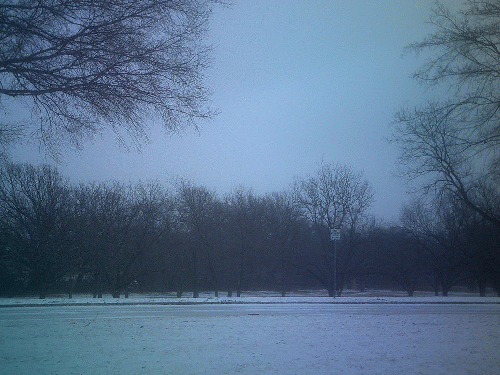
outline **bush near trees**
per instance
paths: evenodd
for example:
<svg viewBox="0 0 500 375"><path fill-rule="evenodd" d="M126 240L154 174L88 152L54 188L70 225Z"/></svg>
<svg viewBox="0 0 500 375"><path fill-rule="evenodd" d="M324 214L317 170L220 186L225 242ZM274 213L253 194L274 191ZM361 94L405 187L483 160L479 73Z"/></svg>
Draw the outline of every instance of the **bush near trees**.
<svg viewBox="0 0 500 375"><path fill-rule="evenodd" d="M331 296L340 295L345 288L388 288L407 291L410 296L417 290L436 290L446 295L452 286L476 284L483 296L487 286L499 289L500 275L496 253L499 243L494 226L464 204L457 204L455 200L445 200L438 206L416 202L404 208L400 226L386 226L378 223L364 211L369 205L371 190L362 176L343 166L322 164L315 175L297 181L291 191L260 196L241 187L223 198L202 186L184 180L171 192L159 183L127 185L116 182L73 185L54 168L46 165L10 164L1 169L0 193L0 295L38 294L42 299L49 293L88 293L98 298L107 292L117 297L133 292L177 292L178 297L189 291L195 298L202 291L211 291L218 296L222 291L239 296L246 290L275 290L284 296L290 291L303 288L325 288ZM325 217L342 214L341 240L337 242L337 290L334 294L330 235ZM330 177L341 176L342 186L350 186L347 190L332 190L302 191L326 173L325 183L334 181ZM323 204L325 196L343 203L339 206L311 208L309 198L314 196ZM349 194L351 201L344 196L354 186L359 196Z"/></svg>

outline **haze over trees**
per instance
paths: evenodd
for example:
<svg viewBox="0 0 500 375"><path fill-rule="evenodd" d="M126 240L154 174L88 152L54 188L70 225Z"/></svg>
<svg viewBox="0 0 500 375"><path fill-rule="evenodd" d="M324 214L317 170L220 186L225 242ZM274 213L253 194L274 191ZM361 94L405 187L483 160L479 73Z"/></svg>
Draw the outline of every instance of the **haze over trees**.
<svg viewBox="0 0 500 375"><path fill-rule="evenodd" d="M406 291L410 296L422 288L447 295L454 286L466 286L484 296L488 286L500 293L500 140L499 111L500 7L497 2L469 0L462 12L454 14L438 4L431 19L438 31L409 49L435 52L414 78L436 88L434 99L412 109L404 108L397 114L394 140L399 147L403 172L420 190L413 201L402 207L400 224L382 224L368 214L374 190L362 174L345 165L323 163L309 176L297 177L291 190L260 195L243 186L224 196L190 181L179 181L172 191L158 183L128 185L118 182L73 185L52 166L2 163L0 174L0 295L36 293L42 298L48 293L91 292L96 298L110 292L115 298L133 291L175 291L180 298L188 290L197 298L202 290L240 295L248 289L273 289L285 296L289 291L302 288L325 288L330 296L338 296L347 288L392 288ZM48 146L66 137L76 144L104 127L124 128L137 138L145 134L144 121L149 115L161 120L168 129L194 124L194 120L211 116L201 78L209 49L200 44L212 2L199 0L119 2L105 1L1 2L2 27L0 31L0 96L27 99L39 122L40 136ZM18 129L12 124L0 124L0 143L14 139ZM332 243L331 230L339 231L341 240Z"/></svg>
<svg viewBox="0 0 500 375"><path fill-rule="evenodd" d="M322 163L314 175L297 179L292 190L260 196L242 187L221 198L208 188L183 180L171 192L159 183L126 185L118 182L73 185L52 167L45 165L13 164L3 165L0 183L0 295L37 294L43 299L47 293L90 293L97 298L108 292L117 298L130 292L177 292L178 297L189 291L196 298L201 291L213 291L218 297L222 291L239 296L246 290L277 290L283 297L290 291L305 288L325 288L331 296L340 295L345 288L392 288L406 291L410 296L417 290L427 289L447 295L451 287L478 285L481 295L485 295L487 286L500 290L499 258L495 256L499 243L495 228L476 212L450 195L437 206L416 202L404 208L401 226L382 225L368 215L367 210L372 199L371 187L362 175L345 166ZM332 252L329 224L340 229L341 240L336 243L336 251Z"/></svg>
<svg viewBox="0 0 500 375"><path fill-rule="evenodd" d="M410 46L410 50L434 52L430 58L415 74L416 79L436 90L434 99L412 110L404 109L397 114L395 140L401 149L400 158L406 176L419 183L431 204L415 202L404 210L403 223L418 240L424 251L432 255L435 264L440 266L433 270L430 276L434 285L441 285L445 296L451 286L472 275L484 296L486 280L498 284L500 269L500 119L500 4L496 1L468 0L461 11L454 14L440 4L436 4L431 21L437 30L423 41Z"/></svg>

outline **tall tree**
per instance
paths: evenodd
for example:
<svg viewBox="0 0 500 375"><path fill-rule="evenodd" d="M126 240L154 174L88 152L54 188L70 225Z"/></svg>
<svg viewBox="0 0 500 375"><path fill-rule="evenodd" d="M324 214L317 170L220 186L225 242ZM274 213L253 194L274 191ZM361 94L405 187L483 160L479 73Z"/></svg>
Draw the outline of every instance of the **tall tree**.
<svg viewBox="0 0 500 375"><path fill-rule="evenodd" d="M500 98L500 6L497 0L467 0L463 10L453 13L438 2L430 21L437 29L423 41L409 46L411 50L436 52L415 74L415 78L422 82L438 87L437 96L445 94L443 99L433 101L414 110L403 110L398 113L396 119L397 126L394 139L401 147L401 163L407 167L406 172L410 177L425 176L426 187L435 189L441 192L450 191L472 209L500 229L500 217L497 209L500 198Z"/></svg>
<svg viewBox="0 0 500 375"><path fill-rule="evenodd" d="M78 235L80 251L85 257L85 268L90 277L94 282L94 295L102 296L103 288L107 287L112 293L114 297L119 297L123 291L126 295L130 286L139 277L154 271L159 271L151 261L156 258L155 252L159 251L158 244L164 233L170 228L168 196L158 184L139 184L128 188L118 183L85 186L81 186L75 195L77 203L75 211L79 225L75 229Z"/></svg>
<svg viewBox="0 0 500 375"><path fill-rule="evenodd" d="M222 220L222 204L217 198L215 193L202 186L196 186L191 183L183 181L179 184L178 191L178 203L179 219L189 234L189 246L191 251L193 284L193 296L198 298L199 290L199 277L202 258L206 261L215 293L218 298L221 268L221 260Z"/></svg>
<svg viewBox="0 0 500 375"><path fill-rule="evenodd" d="M322 163L314 176L297 181L295 188L295 198L304 215L309 219L312 224L321 244L321 248L311 265L310 272L314 274L327 289L330 296L336 295L348 277L347 272L350 266L347 262L336 267L337 255L330 243L330 230L344 228L352 237L357 226L373 200L373 194L371 186L363 177L361 173L355 172L349 167L345 166ZM340 259L346 261L351 258L345 252ZM343 246L344 251L353 250L348 246ZM337 276L337 267L340 271Z"/></svg>
<svg viewBox="0 0 500 375"><path fill-rule="evenodd" d="M293 201L293 197L289 194L285 192L268 194L264 199L265 207L265 228L267 236L266 241L269 252L270 262L276 265L277 281L283 297L290 288L290 282L292 270L296 268L297 238L299 231L301 217L299 209Z"/></svg>
<svg viewBox="0 0 500 375"><path fill-rule="evenodd" d="M125 128L134 138L145 136L145 119L159 120L168 130L194 123L195 119L211 117L212 112L207 106L208 92L203 83L203 71L207 66L210 48L203 44L202 38L206 30L213 0L29 0L25 1L1 0L0 8L0 97L21 98L30 105L40 137L46 144L56 145L63 137L77 143L108 126L117 131ZM0 124L0 134L11 134L9 124Z"/></svg>
<svg viewBox="0 0 500 375"><path fill-rule="evenodd" d="M447 295L451 287L466 280L476 281L482 297L486 292L486 283L490 282L496 287L499 273L498 266L499 262L498 249L499 238L492 224L453 195L448 193L432 205L426 206L421 199L403 207L401 220L405 229L414 239L425 255L425 268L436 294L441 286L443 295Z"/></svg>
<svg viewBox="0 0 500 375"><path fill-rule="evenodd" d="M118 253L114 250L124 241L120 239L120 233L125 221L124 217L128 211L125 202L125 191L122 185L116 183L112 185L100 184L81 185L75 192L75 215L78 225L75 229L79 240L79 248L84 257L85 261L83 265L85 272L89 274L89 278L93 283L94 296L102 297L103 290L111 283L112 277L111 273L116 269L112 264L119 264ZM113 283L113 293L117 288L117 283Z"/></svg>
<svg viewBox="0 0 500 375"><path fill-rule="evenodd" d="M227 225L228 245L231 251L229 268L230 270L228 280L228 296L231 296L233 288L236 288L237 296L240 297L244 284L250 280L258 257L259 243L263 238L262 231L263 217L263 203L261 198L255 195L249 190L240 187L227 197L225 203L228 219Z"/></svg>
<svg viewBox="0 0 500 375"><path fill-rule="evenodd" d="M9 262L13 263L27 274L27 287L38 292L41 299L45 297L46 291L57 283L75 267L74 250L71 239L72 235L70 208L70 190L66 182L55 168L45 165L37 167L25 164L8 164L1 170L0 185L0 218L2 237L9 238Z"/></svg>

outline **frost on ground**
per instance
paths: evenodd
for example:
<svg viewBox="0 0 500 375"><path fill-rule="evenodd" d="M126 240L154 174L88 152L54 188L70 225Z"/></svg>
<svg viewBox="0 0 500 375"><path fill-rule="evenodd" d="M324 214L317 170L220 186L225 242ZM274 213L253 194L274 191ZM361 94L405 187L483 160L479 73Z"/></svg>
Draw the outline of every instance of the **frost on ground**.
<svg viewBox="0 0 500 375"><path fill-rule="evenodd" d="M264 304L172 306L154 305L119 306L102 305L86 306L18 307L0 309L0 374L7 374L456 374L500 374L500 307L499 303L481 304L349 304L295 303L291 304Z"/></svg>
<svg viewBox="0 0 500 375"><path fill-rule="evenodd" d="M254 303L312 303L338 303L342 304L349 303L459 303L500 303L500 297L496 297L491 291L487 297L480 297L476 294L464 292L453 292L447 297L435 296L430 292L416 292L414 297L408 297L405 292L378 290L371 290L364 292L359 292L350 290L344 291L342 297L333 298L328 296L325 290L305 290L288 293L286 297L281 297L280 293L265 291L245 292L242 297L214 297L213 293L201 292L199 298L192 298L192 293L185 293L183 298L176 298L176 293L131 294L129 298L113 298L108 294L103 295L103 298L94 298L90 295L77 295L73 298L69 299L67 295L49 296L43 300L35 296L18 298L0 298L0 308L4 306L58 305L99 304L185 304Z"/></svg>

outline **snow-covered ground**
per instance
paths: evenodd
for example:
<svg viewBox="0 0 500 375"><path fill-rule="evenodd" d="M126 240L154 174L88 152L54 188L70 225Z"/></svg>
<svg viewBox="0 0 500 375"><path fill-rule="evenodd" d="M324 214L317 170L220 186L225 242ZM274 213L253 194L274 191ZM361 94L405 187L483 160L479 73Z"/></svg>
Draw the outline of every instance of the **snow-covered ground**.
<svg viewBox="0 0 500 375"><path fill-rule="evenodd" d="M352 296L336 298L317 296L290 296L285 298L260 293L239 298L215 297L207 294L198 299L151 295L117 299L106 296L102 299L93 299L88 296L76 296L71 300L63 296L44 299L1 299L0 318L0 374L323 374L500 374L500 298L457 295L442 298L424 295L414 297L382 296ZM187 305L194 302L203 304Z"/></svg>
<svg viewBox="0 0 500 375"><path fill-rule="evenodd" d="M349 303L353 304L358 303L482 303L500 303L500 297L496 297L494 293L489 293L487 297L479 297L478 293L452 292L447 297L437 296L430 292L416 292L414 297L408 297L405 292L378 290L369 290L365 292L359 292L352 290L345 291L342 297L333 298L328 296L325 290L303 290L289 293L283 298L278 292L260 291L248 291L243 293L241 297L226 297L224 292L215 298L213 292L201 292L199 298L192 298L192 293L184 293L183 298L177 298L175 293L130 294L129 298L113 298L108 294L104 294L102 298L93 298L88 294L74 296L70 299L67 295L49 296L43 300L36 297L0 298L0 307L11 306L54 305L111 304L197 304L220 303L233 303L237 304L254 303L339 303L344 304Z"/></svg>

